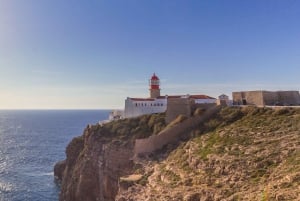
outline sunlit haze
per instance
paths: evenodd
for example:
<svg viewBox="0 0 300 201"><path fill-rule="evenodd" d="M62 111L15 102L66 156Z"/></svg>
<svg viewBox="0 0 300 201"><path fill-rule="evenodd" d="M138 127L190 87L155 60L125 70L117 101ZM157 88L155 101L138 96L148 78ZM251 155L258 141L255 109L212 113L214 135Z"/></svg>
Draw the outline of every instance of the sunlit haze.
<svg viewBox="0 0 300 201"><path fill-rule="evenodd" d="M263 0L243 1L239 0L187 1L172 0L168 1L150 0L106 1L92 0L88 1L34 0L0 0L0 109L100 109L123 108L125 97L149 97L148 80L155 71L161 81L161 94L205 94L216 97L222 93L231 96L231 91L246 90L300 90L300 0Z"/></svg>

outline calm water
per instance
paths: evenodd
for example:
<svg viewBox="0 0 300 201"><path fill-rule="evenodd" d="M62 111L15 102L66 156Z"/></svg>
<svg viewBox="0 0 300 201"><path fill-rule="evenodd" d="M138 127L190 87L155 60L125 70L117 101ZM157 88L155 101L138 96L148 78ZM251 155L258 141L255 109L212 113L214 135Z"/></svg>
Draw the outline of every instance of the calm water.
<svg viewBox="0 0 300 201"><path fill-rule="evenodd" d="M107 119L109 111L105 110L35 110L31 111L25 110L16 110L12 111L0 110L0 201L54 201L58 200L59 186L55 183L53 175L53 167L56 162L65 158L65 148L72 138L81 134L86 125L90 123L95 123L101 120Z"/></svg>

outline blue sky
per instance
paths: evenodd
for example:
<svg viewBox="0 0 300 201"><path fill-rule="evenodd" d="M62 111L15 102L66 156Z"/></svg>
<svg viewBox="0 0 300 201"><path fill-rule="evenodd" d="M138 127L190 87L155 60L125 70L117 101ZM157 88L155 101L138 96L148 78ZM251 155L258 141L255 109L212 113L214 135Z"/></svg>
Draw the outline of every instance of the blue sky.
<svg viewBox="0 0 300 201"><path fill-rule="evenodd" d="M123 108L125 97L148 97L148 79L154 71L161 79L162 94L206 94L212 96L217 96L222 93L230 95L232 91L245 90L300 90L300 0L253 0L249 1L231 0L182 1L174 0L111 0L107 1L95 0L84 1L74 0L0 0L0 109L88 109Z"/></svg>

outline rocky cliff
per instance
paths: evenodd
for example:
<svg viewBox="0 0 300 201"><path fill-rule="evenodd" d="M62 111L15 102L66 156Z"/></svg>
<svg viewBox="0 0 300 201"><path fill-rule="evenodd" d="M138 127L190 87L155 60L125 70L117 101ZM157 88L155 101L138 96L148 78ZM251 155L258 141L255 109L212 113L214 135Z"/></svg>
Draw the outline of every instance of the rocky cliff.
<svg viewBox="0 0 300 201"><path fill-rule="evenodd" d="M86 129L83 136L73 139L66 149L67 159L63 162L58 163L55 168L55 176L62 178L62 191L59 200L74 201L80 200L121 201L131 200L135 201L146 200L150 201L177 200L189 201L230 200L300 200L300 110L294 109L272 109L247 107L245 108L224 108L204 123L200 124L192 130L187 132L185 140L168 146L147 156L139 157L134 157L133 148L135 139L144 138L152 134L156 134L165 127L162 116L147 116L130 120L125 120L102 126L91 126Z"/></svg>
<svg viewBox="0 0 300 201"><path fill-rule="evenodd" d="M147 115L140 118L127 119L102 125L91 125L86 128L82 136L74 138L66 148L66 160L58 162L54 168L54 173L57 179L61 180L61 186L60 201L113 201L118 191L118 181L121 176L131 174L134 168L134 164L132 160L133 156L133 147L135 139L148 137L148 136L158 132L164 128L164 119L163 115Z"/></svg>

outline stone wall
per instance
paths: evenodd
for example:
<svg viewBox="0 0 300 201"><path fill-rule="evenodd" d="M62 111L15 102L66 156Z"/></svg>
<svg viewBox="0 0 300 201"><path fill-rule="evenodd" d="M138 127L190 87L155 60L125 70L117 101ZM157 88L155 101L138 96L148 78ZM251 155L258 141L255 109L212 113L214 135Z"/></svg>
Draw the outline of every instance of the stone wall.
<svg viewBox="0 0 300 201"><path fill-rule="evenodd" d="M233 99L233 104L236 105L257 105L259 106L264 104L263 99L262 91L244 91L242 92L234 92L232 93Z"/></svg>
<svg viewBox="0 0 300 201"><path fill-rule="evenodd" d="M300 105L300 96L298 91L279 91L273 92L267 91L263 91L263 95L264 105L276 105L287 106Z"/></svg>
<svg viewBox="0 0 300 201"><path fill-rule="evenodd" d="M194 99L190 98L184 98L180 97L182 98L172 98L168 99L167 103L166 118L166 123L170 123L172 121L177 118L178 115L183 115L187 117L191 117L194 112L197 108L208 109L216 106L216 103L206 103L196 104Z"/></svg>
<svg viewBox="0 0 300 201"><path fill-rule="evenodd" d="M192 113L192 110L191 105L195 104L193 99L185 98L169 98L167 101L166 119L166 123L170 123L172 121L179 115L184 115L188 117L190 117Z"/></svg>
<svg viewBox="0 0 300 201"><path fill-rule="evenodd" d="M170 143L178 142L183 136L203 122L207 121L210 117L219 111L221 107L216 107L215 105L215 107L208 109L206 112L199 116L195 116L188 119L183 122L163 131L157 135L153 135L148 138L144 139L138 139L135 141L134 154L136 155L146 153L150 153L160 149L164 146Z"/></svg>
<svg viewBox="0 0 300 201"><path fill-rule="evenodd" d="M233 104L236 105L254 105L258 106L271 105L288 105L286 106L293 105L300 105L300 96L298 91L244 91L242 92L234 92L232 93L233 99Z"/></svg>
<svg viewBox="0 0 300 201"><path fill-rule="evenodd" d="M278 101L278 96L277 92L265 91L263 91L263 102L264 104L262 105L275 105Z"/></svg>
<svg viewBox="0 0 300 201"><path fill-rule="evenodd" d="M300 96L299 91L278 91L278 100L280 104L280 102L284 105L288 105L286 106L293 105L300 105Z"/></svg>

